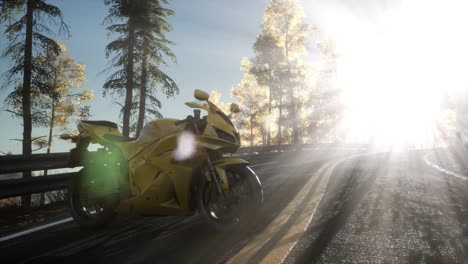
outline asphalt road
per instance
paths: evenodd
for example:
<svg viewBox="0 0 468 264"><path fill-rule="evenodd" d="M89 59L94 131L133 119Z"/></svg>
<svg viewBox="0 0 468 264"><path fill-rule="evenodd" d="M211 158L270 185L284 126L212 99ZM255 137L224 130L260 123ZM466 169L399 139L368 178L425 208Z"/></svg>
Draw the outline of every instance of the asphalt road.
<svg viewBox="0 0 468 264"><path fill-rule="evenodd" d="M318 209L315 220L305 232L295 247L286 259L284 263L437 263L468 263L468 181L438 172L427 166L423 160L424 154L420 152L405 153L380 155L346 162L336 170L330 180L327 191Z"/></svg>
<svg viewBox="0 0 468 264"><path fill-rule="evenodd" d="M446 161L444 152L414 151L398 153L360 154L342 150L324 150L288 154L274 160L262 161L263 165L254 167L264 186L264 205L256 215L256 221L244 229L221 233L212 230L202 223L197 216L187 218L175 217L159 217L121 216L107 229L93 232L80 230L72 223L63 224L7 241L0 244L0 259L2 263L203 263L428 263L468 263L468 180L451 175L427 164L426 160L449 167L454 161Z"/></svg>

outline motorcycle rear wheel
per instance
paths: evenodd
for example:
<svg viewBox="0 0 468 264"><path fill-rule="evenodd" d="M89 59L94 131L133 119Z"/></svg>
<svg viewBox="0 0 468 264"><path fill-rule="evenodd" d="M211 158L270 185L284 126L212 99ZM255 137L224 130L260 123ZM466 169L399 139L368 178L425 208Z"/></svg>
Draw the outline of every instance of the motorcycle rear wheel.
<svg viewBox="0 0 468 264"><path fill-rule="evenodd" d="M250 223L255 220L255 216L263 202L263 193L260 181L255 173L248 167L244 165L237 165L226 168L226 172L229 184L229 190L222 195L218 194L213 183L204 180L201 187L197 192L197 210L204 222L210 226L218 230L229 230L241 226L245 223Z"/></svg>
<svg viewBox="0 0 468 264"><path fill-rule="evenodd" d="M104 195L101 197L94 197L90 198L90 186L93 182L89 178L84 176L84 172L82 169L73 180L71 188L69 190L69 205L71 214L76 223L81 227L93 229L103 227L113 220L115 214L114 210L118 203L118 195Z"/></svg>

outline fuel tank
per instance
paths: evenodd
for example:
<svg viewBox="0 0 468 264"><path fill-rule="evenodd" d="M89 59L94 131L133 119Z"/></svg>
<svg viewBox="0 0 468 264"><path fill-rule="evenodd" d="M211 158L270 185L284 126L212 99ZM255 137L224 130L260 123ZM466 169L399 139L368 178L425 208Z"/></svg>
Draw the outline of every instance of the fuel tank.
<svg viewBox="0 0 468 264"><path fill-rule="evenodd" d="M156 138L161 138L168 135L178 133L182 131L184 127L183 125L176 126L175 123L178 119L168 118L162 118L160 119L154 120L147 123L142 130L137 140L138 144L145 144L153 142Z"/></svg>

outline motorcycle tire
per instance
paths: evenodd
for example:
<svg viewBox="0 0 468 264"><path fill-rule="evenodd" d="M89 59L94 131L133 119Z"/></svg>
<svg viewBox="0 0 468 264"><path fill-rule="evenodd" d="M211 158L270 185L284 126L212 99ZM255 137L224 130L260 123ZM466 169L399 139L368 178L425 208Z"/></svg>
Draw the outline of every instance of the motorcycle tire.
<svg viewBox="0 0 468 264"><path fill-rule="evenodd" d="M263 202L263 192L260 181L254 171L244 165L237 165L226 168L226 172L228 176L229 185L229 189L223 196L218 194L213 183L208 182L205 178L197 191L197 209L200 216L205 223L217 230L223 231L230 230L234 228L242 226L246 223L251 223L256 220L256 215ZM237 206L220 209L221 213L215 211L218 207L222 207L222 204L218 204L215 209L213 202L217 202L221 200L225 200L233 198L237 200ZM235 192L239 188L244 189L243 192ZM232 198L226 198L230 196Z"/></svg>
<svg viewBox="0 0 468 264"><path fill-rule="evenodd" d="M102 228L112 221L115 216L115 212L114 210L118 204L119 199L117 194L107 195L94 204L94 210L90 210L84 203L85 194L84 185L86 182L86 178L83 174L83 170L82 169L74 179L73 179L71 187L69 189L69 205L71 214L76 223L83 228L93 229Z"/></svg>

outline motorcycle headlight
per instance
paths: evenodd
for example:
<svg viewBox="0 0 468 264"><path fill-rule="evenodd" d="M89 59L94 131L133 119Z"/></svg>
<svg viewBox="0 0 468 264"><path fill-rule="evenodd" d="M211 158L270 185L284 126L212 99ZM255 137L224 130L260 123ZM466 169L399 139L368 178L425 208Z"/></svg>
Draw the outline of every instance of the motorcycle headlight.
<svg viewBox="0 0 468 264"><path fill-rule="evenodd" d="M219 129L215 128L216 133L218 137L224 140L234 143L236 143L236 141L235 137L224 131Z"/></svg>

